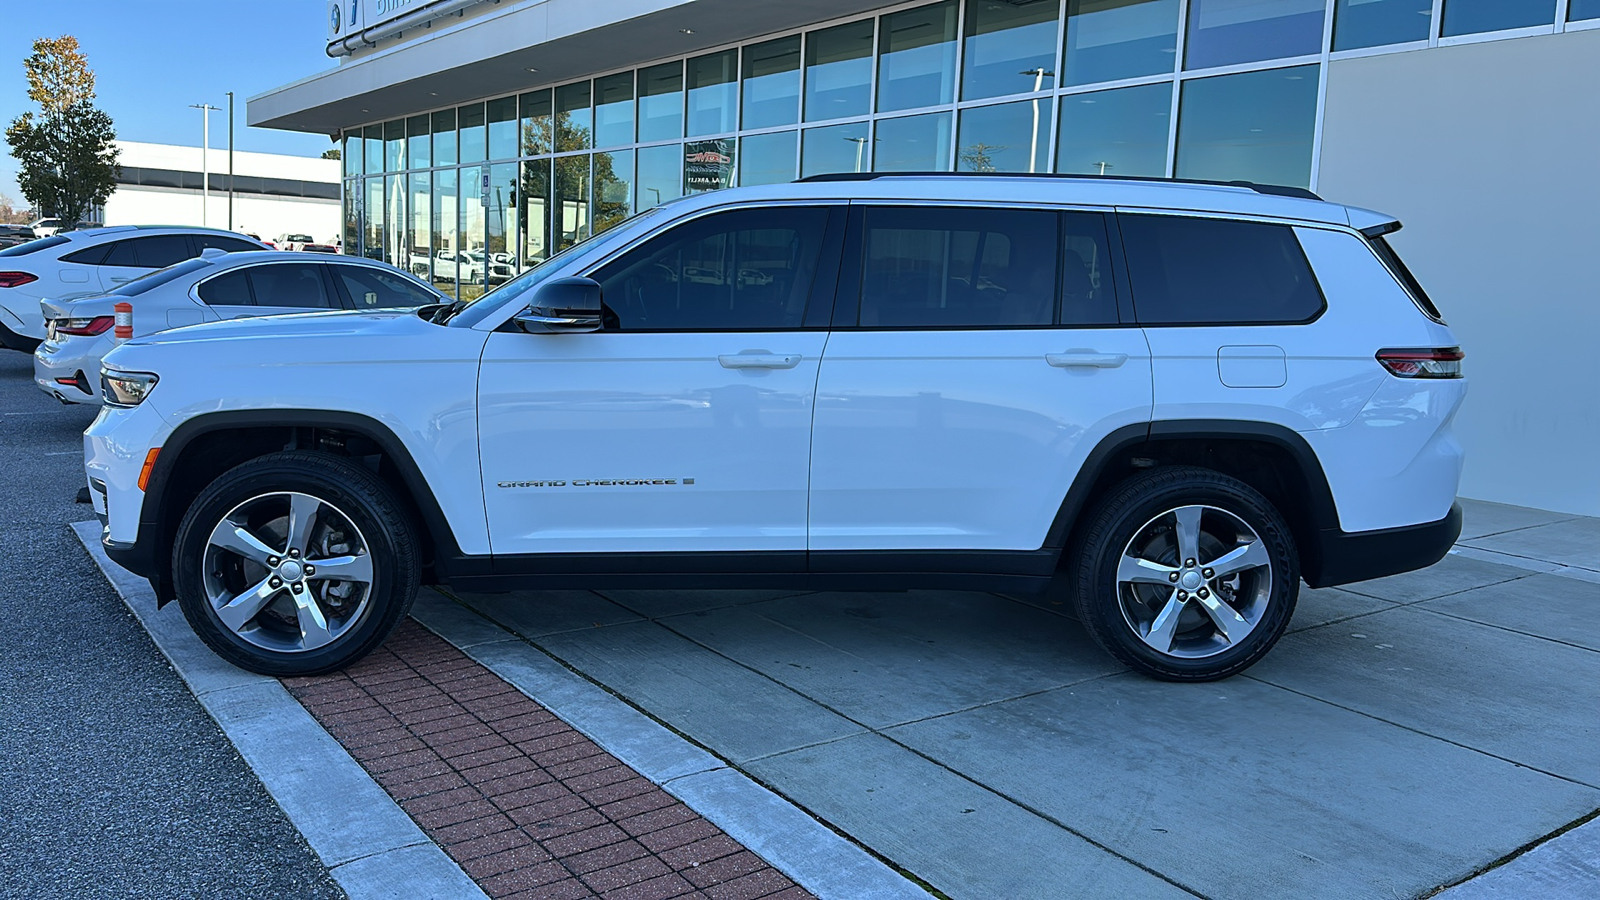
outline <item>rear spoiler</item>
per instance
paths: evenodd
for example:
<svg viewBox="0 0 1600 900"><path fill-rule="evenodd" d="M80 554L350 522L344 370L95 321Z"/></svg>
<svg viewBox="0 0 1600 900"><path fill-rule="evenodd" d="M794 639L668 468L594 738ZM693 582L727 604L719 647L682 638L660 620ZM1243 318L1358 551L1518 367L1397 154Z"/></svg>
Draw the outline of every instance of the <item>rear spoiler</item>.
<svg viewBox="0 0 1600 900"><path fill-rule="evenodd" d="M1354 207L1347 207L1350 225L1355 228L1370 239L1378 238L1395 232L1401 229L1402 223L1393 216L1371 210Z"/></svg>

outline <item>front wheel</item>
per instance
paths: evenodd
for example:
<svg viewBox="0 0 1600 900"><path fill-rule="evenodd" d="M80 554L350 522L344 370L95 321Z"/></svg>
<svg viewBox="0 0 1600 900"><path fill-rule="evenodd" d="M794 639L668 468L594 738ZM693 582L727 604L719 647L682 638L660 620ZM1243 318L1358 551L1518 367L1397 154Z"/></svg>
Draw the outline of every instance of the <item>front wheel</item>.
<svg viewBox="0 0 1600 900"><path fill-rule="evenodd" d="M1264 496L1242 482L1205 468L1169 467L1127 479L1096 507L1080 537L1070 571L1073 598L1081 620L1093 638L1115 658L1141 673L1164 680L1203 681L1224 678L1243 671L1266 654L1286 630L1298 596L1299 562L1291 532L1281 514Z"/></svg>
<svg viewBox="0 0 1600 900"><path fill-rule="evenodd" d="M310 675L338 669L357 661L379 645L409 610L420 580L416 541L404 508L390 489L371 472L346 459L322 453L291 451L252 459L224 473L197 497L180 524L174 545L173 569L179 604L197 635L225 660L250 671L273 676Z"/></svg>

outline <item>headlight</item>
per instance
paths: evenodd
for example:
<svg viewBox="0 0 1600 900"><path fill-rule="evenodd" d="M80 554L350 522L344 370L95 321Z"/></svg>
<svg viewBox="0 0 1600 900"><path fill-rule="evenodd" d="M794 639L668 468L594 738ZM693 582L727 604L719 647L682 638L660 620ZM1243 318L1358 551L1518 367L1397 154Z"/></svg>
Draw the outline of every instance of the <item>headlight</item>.
<svg viewBox="0 0 1600 900"><path fill-rule="evenodd" d="M103 398L107 405L121 407L135 407L146 399L158 380L158 376L150 373L120 371L102 367L101 376Z"/></svg>

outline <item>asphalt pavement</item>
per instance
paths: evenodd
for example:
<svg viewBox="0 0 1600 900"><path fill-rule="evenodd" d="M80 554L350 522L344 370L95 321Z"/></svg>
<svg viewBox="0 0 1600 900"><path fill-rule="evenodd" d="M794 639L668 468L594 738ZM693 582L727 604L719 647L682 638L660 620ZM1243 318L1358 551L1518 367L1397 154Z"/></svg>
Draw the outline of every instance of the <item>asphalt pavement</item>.
<svg viewBox="0 0 1600 900"><path fill-rule="evenodd" d="M0 681L0 898L333 898L345 895L100 574L66 523L93 517L91 507L73 503L83 478L80 434L93 418L92 407L63 407L33 386L31 356L0 349Z"/></svg>

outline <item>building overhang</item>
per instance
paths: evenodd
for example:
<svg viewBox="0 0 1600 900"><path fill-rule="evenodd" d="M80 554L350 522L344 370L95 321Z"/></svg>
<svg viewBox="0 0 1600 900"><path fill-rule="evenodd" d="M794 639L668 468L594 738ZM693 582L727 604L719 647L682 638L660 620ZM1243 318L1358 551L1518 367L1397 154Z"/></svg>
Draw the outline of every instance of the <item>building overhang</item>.
<svg viewBox="0 0 1600 900"><path fill-rule="evenodd" d="M570 0L527 0L453 24L440 19L424 32L317 74L248 99L247 122L250 126L335 135L343 128L580 78L596 73L683 56L764 35L865 11L879 4L850 0Z"/></svg>

